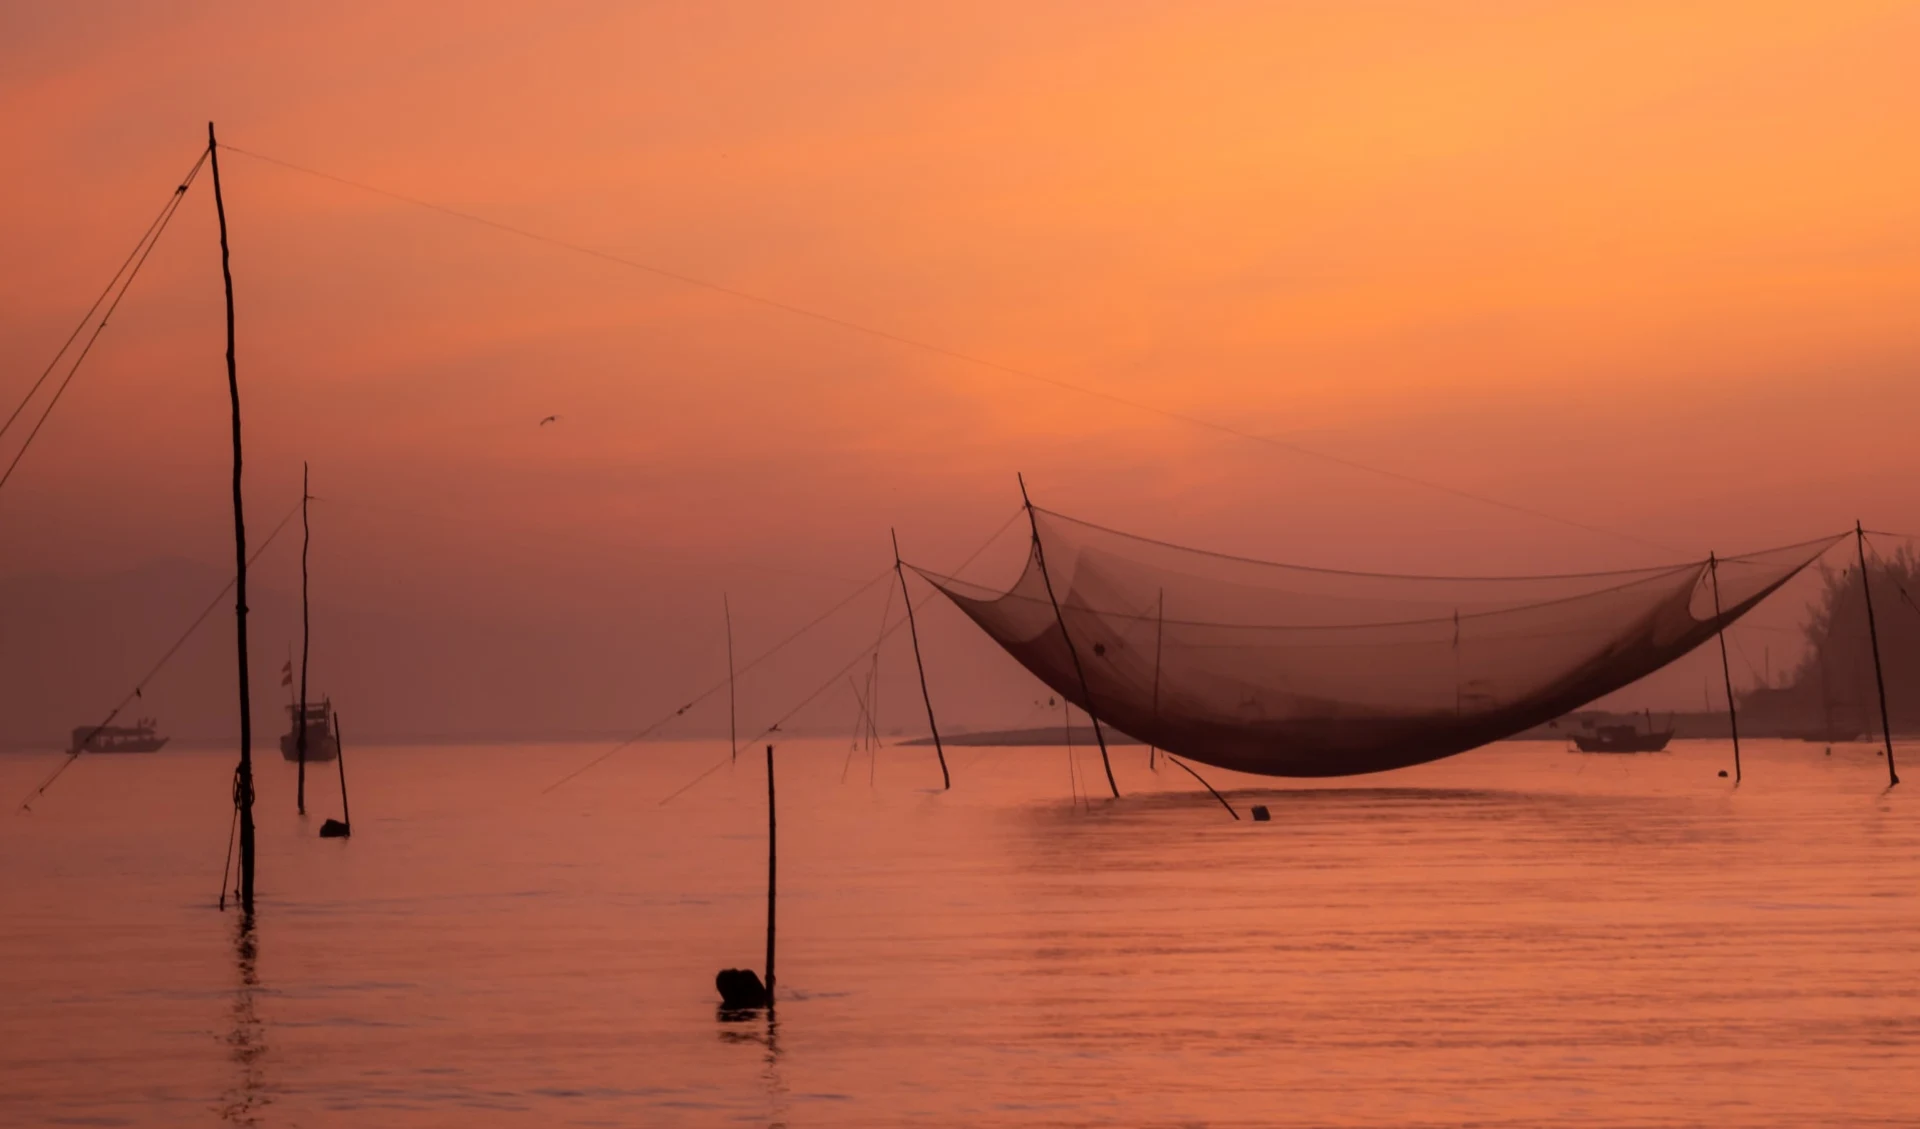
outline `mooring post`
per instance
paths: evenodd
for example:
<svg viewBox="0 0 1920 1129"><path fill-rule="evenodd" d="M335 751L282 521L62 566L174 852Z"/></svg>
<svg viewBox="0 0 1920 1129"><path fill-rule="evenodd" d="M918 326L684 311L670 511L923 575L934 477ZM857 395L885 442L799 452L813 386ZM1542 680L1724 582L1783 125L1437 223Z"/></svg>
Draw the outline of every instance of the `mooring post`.
<svg viewBox="0 0 1920 1129"><path fill-rule="evenodd" d="M1740 748L1737 721L1737 709L1731 680L1724 624L1718 624L1717 636L1723 663L1723 676L1727 696L1734 757L1735 782L1736 788L1741 780L1741 767ZM1717 557L1710 551L1709 570L1717 624L1722 614L1717 579Z"/></svg>
<svg viewBox="0 0 1920 1129"><path fill-rule="evenodd" d="M943 790L950 789L950 776L941 741L937 728L918 640L912 601L904 577L904 570L898 547L897 532L890 529L895 559L895 567L903 595L920 685L932 735L943 778Z"/></svg>
<svg viewBox="0 0 1920 1129"><path fill-rule="evenodd" d="M1032 534L1032 551L1042 573L1044 583L1073 666L1083 691L1085 709L1092 723L1113 798L1120 796L1113 774L1101 724L1094 707L1090 686L1076 648L1066 626L1063 613L1051 582L1037 525L1037 518L1025 488L1023 476L1017 475L1024 505L1029 517Z"/></svg>
<svg viewBox="0 0 1920 1129"><path fill-rule="evenodd" d="M1886 756L1889 772L1889 788L1899 783L1895 764L1880 652L1877 637L1877 628L1873 610L1866 558L1864 554L1864 533L1861 523L1856 521L1856 537L1871 647L1873 656L1879 709L1882 722Z"/></svg>
<svg viewBox="0 0 1920 1129"><path fill-rule="evenodd" d="M226 313L226 361L231 409L232 459L232 496L236 546L236 630L240 734L240 755L235 786L235 801L239 809L239 838L242 911L251 915L254 909L255 871L255 836L251 750L251 725L246 592L247 558L244 518L241 410L235 353L235 319L228 230L225 212L214 123L208 122L209 155L220 237Z"/></svg>
<svg viewBox="0 0 1920 1129"><path fill-rule="evenodd" d="M765 977L766 1005L770 1013L774 1007L776 938L777 846L774 758L774 746L769 743L766 747L769 840L768 847Z"/></svg>

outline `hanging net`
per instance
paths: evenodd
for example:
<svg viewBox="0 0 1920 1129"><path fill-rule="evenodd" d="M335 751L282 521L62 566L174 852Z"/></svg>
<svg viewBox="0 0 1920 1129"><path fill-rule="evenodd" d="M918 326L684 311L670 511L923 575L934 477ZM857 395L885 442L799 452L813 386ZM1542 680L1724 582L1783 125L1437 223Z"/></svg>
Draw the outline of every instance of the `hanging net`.
<svg viewBox="0 0 1920 1129"><path fill-rule="evenodd" d="M1446 757L1545 723L1659 669L1708 640L1836 543L1838 536L1748 555L1644 570L1569 575L1480 578L1401 576L1314 569L1218 555L1139 538L1035 508L1036 541L1021 575L1005 593L916 568L1051 690L1132 737L1202 763L1255 774L1317 778L1382 771Z"/></svg>

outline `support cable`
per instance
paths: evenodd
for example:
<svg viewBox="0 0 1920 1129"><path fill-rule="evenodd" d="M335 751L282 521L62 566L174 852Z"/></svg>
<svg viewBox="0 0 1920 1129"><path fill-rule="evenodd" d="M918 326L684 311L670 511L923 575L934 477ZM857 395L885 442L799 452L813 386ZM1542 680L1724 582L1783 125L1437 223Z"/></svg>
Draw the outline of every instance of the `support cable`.
<svg viewBox="0 0 1920 1129"><path fill-rule="evenodd" d="M133 282L170 222L200 166L197 162L186 178L177 188L155 229L114 297L85 343L4 473L0 473L0 490L4 488L45 424L129 290ZM33 389L40 387L37 381Z"/></svg>
<svg viewBox="0 0 1920 1129"><path fill-rule="evenodd" d="M204 149L201 156L169 197L166 203L111 277L109 281L84 314L72 332L12 412L4 424L0 424L0 439L8 431L84 330L94 314L119 282L129 267L170 215L206 157Z"/></svg>

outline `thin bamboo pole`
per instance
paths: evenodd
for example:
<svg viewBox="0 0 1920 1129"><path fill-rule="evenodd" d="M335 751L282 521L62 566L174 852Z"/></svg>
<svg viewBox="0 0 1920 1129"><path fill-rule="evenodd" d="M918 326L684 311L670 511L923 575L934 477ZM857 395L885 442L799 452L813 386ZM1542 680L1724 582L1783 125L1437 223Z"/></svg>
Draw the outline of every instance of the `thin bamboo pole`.
<svg viewBox="0 0 1920 1129"><path fill-rule="evenodd" d="M229 243L214 124L209 121L208 132L210 165L220 236L226 315L226 361L231 409L232 459L232 495L236 548L236 633L240 736L240 754L234 798L239 810L239 838L242 911L251 914L254 909L255 875L255 837L251 743L251 724L246 587L247 561L243 495L243 459L241 413L235 351L235 317Z"/></svg>
<svg viewBox="0 0 1920 1129"><path fill-rule="evenodd" d="M899 579L907 614L917 671L934 743L943 778L943 789L950 789L951 784L949 771L935 720L918 640L912 601L905 582L903 565L900 556L896 533L890 530L893 542L896 573Z"/></svg>
<svg viewBox="0 0 1920 1129"><path fill-rule="evenodd" d="M766 750L769 843L768 851L767 905L765 971L766 1005L770 1013L774 1008L775 993L777 857L774 757L774 746L768 743Z"/></svg>
<svg viewBox="0 0 1920 1129"><path fill-rule="evenodd" d="M1736 788L1741 781L1742 775L1739 736L1737 722L1737 709L1731 680L1730 667L1724 629L1722 624L1716 632L1723 663L1723 677L1727 697L1734 758L1734 781ZM1722 614L1717 578L1717 558L1710 552L1709 571L1713 595L1715 616L1717 622Z"/></svg>
<svg viewBox="0 0 1920 1129"><path fill-rule="evenodd" d="M301 562L302 634L302 647L299 677L299 708L296 721L296 743L298 766L297 809L299 814L305 815L304 793L307 752L307 695L308 689L307 674L310 652L309 577L310 526L308 512L310 497L308 466L303 460L303 494L301 504L303 535Z"/></svg>
<svg viewBox="0 0 1920 1129"><path fill-rule="evenodd" d="M723 591L723 614L725 618L728 668L729 722L731 761L737 762L738 745L737 740L737 722L734 649L731 631L730 608L727 596Z"/></svg>
<svg viewBox="0 0 1920 1129"><path fill-rule="evenodd" d="M1023 476L1017 476L1032 531L1032 550L1042 573L1044 584L1085 699L1083 705L1092 723L1112 795L1116 799L1120 795L1112 770L1102 727L1094 707L1090 686L1076 648L1067 629L1062 611L1052 585L1037 527L1037 519L1025 488Z"/></svg>
<svg viewBox="0 0 1920 1129"><path fill-rule="evenodd" d="M1864 531L1858 521L1856 527L1857 546L1873 657L1879 708L1882 722L1886 756L1889 770L1889 787L1896 786L1899 782L1895 765L1890 725L1879 646L1868 578L1867 562L1864 553Z"/></svg>

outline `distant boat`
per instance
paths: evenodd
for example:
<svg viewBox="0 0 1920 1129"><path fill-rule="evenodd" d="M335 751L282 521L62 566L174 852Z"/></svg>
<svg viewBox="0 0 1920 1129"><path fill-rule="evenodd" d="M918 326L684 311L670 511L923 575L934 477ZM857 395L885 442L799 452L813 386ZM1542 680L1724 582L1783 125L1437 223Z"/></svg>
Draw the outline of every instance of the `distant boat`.
<svg viewBox="0 0 1920 1129"><path fill-rule="evenodd" d="M332 761L337 758L339 750L337 737L332 728L332 712L330 698L308 704L305 708L306 744L305 759L310 762ZM284 759L297 762L300 758L298 743L301 707L297 702L286 707L289 717L289 731L280 737L280 746Z"/></svg>
<svg viewBox="0 0 1920 1129"><path fill-rule="evenodd" d="M1654 730L1649 711L1647 718L1647 728L1644 732L1632 724L1601 725L1593 727L1591 733L1574 733L1572 739L1578 751L1590 753L1644 753L1664 751L1675 733L1670 724L1666 730Z"/></svg>
<svg viewBox="0 0 1920 1129"><path fill-rule="evenodd" d="M155 719L140 719L135 725L125 727L103 726L89 726L77 727L73 730L68 754L75 755L82 753L149 753L158 751L167 744L169 738L156 735Z"/></svg>

